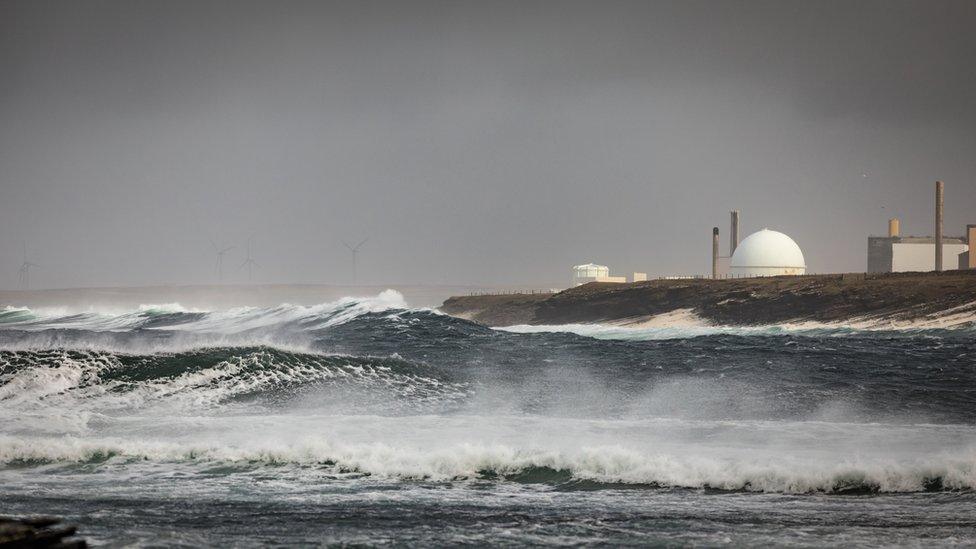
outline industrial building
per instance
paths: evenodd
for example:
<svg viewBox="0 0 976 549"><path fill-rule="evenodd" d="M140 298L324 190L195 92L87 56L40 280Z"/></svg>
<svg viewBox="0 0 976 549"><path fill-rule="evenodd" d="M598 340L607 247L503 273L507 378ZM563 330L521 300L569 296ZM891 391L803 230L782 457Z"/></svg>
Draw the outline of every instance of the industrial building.
<svg viewBox="0 0 976 549"><path fill-rule="evenodd" d="M799 246L788 236L780 232L766 229L756 232L739 242L739 211L734 209L731 213L729 257L719 256L719 228L714 226L712 233L712 278L739 278L768 276L801 275L806 271L805 259Z"/></svg>
<svg viewBox="0 0 976 549"><path fill-rule="evenodd" d="M590 263L589 264L577 265L573 267L573 286L577 286L591 282L627 283L627 278L623 276L610 276L610 270L607 266ZM632 282L647 281L647 274L643 272L634 272L632 276Z"/></svg>
<svg viewBox="0 0 976 549"><path fill-rule="evenodd" d="M806 267L804 257L800 248L793 239L783 233L765 228L752 234L739 243L731 257L730 266L730 274L733 278L792 275L800 275L805 274Z"/></svg>
<svg viewBox="0 0 976 549"><path fill-rule="evenodd" d="M618 277L610 276L609 271L609 267L590 263L588 264L577 265L573 267L573 286L577 286L591 282L604 282L623 283L627 281L625 277Z"/></svg>
<svg viewBox="0 0 976 549"><path fill-rule="evenodd" d="M900 236L896 233L885 237L868 237L868 273L901 272L924 272L933 270L936 242L935 237ZM968 255L968 244L964 238L945 237L941 240L944 251L942 262L942 270L950 270L962 268L959 264L959 255Z"/></svg>
<svg viewBox="0 0 976 549"><path fill-rule="evenodd" d="M936 236L900 236L900 221L896 218L889 219L887 236L869 236L868 241L868 259L867 272L872 273L899 272L920 272L976 268L969 246L976 240L976 226L968 224L966 237L944 237L943 232L944 185L940 180L936 185L935 224Z"/></svg>

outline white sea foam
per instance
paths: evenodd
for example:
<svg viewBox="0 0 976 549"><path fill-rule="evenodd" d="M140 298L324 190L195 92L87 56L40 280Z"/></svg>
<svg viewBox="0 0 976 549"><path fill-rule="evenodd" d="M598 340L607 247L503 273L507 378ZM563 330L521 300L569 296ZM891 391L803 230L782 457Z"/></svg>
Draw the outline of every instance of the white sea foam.
<svg viewBox="0 0 976 549"><path fill-rule="evenodd" d="M292 464L329 471L356 471L378 479L472 480L488 474L506 476L564 471L574 480L776 492L800 492L872 489L891 492L920 491L937 482L948 489L976 489L976 426L885 424L808 421L758 421L647 417L671 406L666 397L683 398L684 393L665 383L647 398L663 404L656 408L634 401L643 412L625 418L567 418L505 413L477 404L440 415L397 415L397 402L465 401L468 388L411 370L399 372L364 357L343 359L310 353L293 362L277 347L247 350L144 379L108 375L124 367L119 353L48 350L48 357L28 357L30 368L8 363L0 388L0 463L46 462L138 467L140 463L178 462L182 465L219 462ZM179 311L177 306L151 306L116 315L103 312L61 316L15 320L18 329L39 331L52 326L76 326L108 334L150 324L153 314L188 315L175 326L159 327L187 335L163 343L166 354L201 341L245 344L282 338L271 329L299 322L304 331L339 325L367 314L401 315L407 306L397 292L385 292L374 298L344 300L310 307L287 305L264 309L247 308L206 312ZM509 331L566 331L608 339L660 339L721 333L768 334L817 329L851 332L850 327L799 326L735 327L708 326L686 310L663 316L608 325L534 326L511 327ZM365 415L354 391L312 392L303 400L276 407L234 400L251 393L331 381L350 380L350 388L376 386L383 399L385 416ZM96 348L106 343L97 332L88 341ZM565 481L564 475L550 474L553 482ZM581 403L566 397L566 409ZM690 389L701 393L709 388L696 385ZM713 392L705 399L720 400Z"/></svg>
<svg viewBox="0 0 976 549"><path fill-rule="evenodd" d="M642 341L676 339L716 335L752 335L757 336L795 333L796 334L843 335L857 331L846 327L829 327L825 325L818 327L800 327L788 325L758 326L730 326L702 324L698 325L659 326L650 326L595 323L591 324L534 325L517 325L495 328L499 330L516 333L569 333L597 339Z"/></svg>
<svg viewBox="0 0 976 549"><path fill-rule="evenodd" d="M736 326L715 324L698 316L690 309L681 309L658 315L599 323L582 323L554 325L514 325L495 329L516 333L569 333L597 339L636 341L674 339L715 335L736 335L753 336L789 334L831 336L843 336L863 332L893 331L910 332L941 329L956 330L972 330L976 324L976 302L946 310L939 314L906 320L887 316L861 317L842 322L827 322L801 321L778 324L749 326Z"/></svg>
<svg viewBox="0 0 976 549"><path fill-rule="evenodd" d="M974 432L971 426L893 426L783 422L588 421L517 417L440 417L290 416L273 417L191 418L179 421L136 419L124 422L125 435L109 433L92 436L0 436L0 462L85 462L101 460L210 463L215 462L258 462L312 466L361 472L379 479L422 479L436 481L476 479L488 473L505 477L545 470L565 471L571 479L601 482L797 493L867 489L889 492L918 492L938 481L944 489L976 489L976 449L972 446Z"/></svg>
<svg viewBox="0 0 976 549"><path fill-rule="evenodd" d="M223 414L240 409L255 412L265 409L248 402L234 407L236 397L325 382L343 383L340 395L359 397L366 391L376 391L388 408L421 406L429 402L450 402L467 396L466 385L443 382L421 371L405 369L400 361L386 362L378 358L303 353L298 355L271 348L250 348L214 356L205 352L183 354L174 358L181 364L210 363L195 369L170 372L161 357L150 359L113 353L58 350L37 352L28 357L18 356L18 360L29 360L33 366L26 368L10 368L10 362L0 362L0 371L10 371L0 376L0 413L5 419L4 429L33 431L40 430L78 433L90 428L86 419L129 414L171 416ZM79 415L61 424L66 414Z"/></svg>
<svg viewBox="0 0 976 549"><path fill-rule="evenodd" d="M5 342L0 349L37 349L65 347L75 349L97 349L133 352L176 352L208 346L239 346L270 345L298 350L309 350L317 330L341 325L367 314L386 314L388 319L396 322L402 313L411 311L438 314L429 309L410 309L401 294L394 290L386 290L373 297L346 297L333 302L310 306L283 304L270 308L243 307L211 311L189 309L177 303L155 304L142 304L135 310L94 309L81 312L55 308L30 309L9 307L0 312L0 327L7 330L16 330L22 334ZM154 337L154 332L169 332L166 338ZM125 338L113 337L118 334L126 334Z"/></svg>
<svg viewBox="0 0 976 549"><path fill-rule="evenodd" d="M342 324L365 314L407 309L408 307L401 294L394 290L385 290L375 297L363 298L347 297L334 302L311 306L283 304L273 308L262 308L244 307L210 313L199 319L176 325L168 325L163 329L224 333L234 333L293 322L305 322L304 329L318 329Z"/></svg>
<svg viewBox="0 0 976 549"><path fill-rule="evenodd" d="M143 327L159 315L182 313L198 313L199 317L195 316L185 322L165 326L165 329L178 329L194 331L213 331L231 333L293 321L322 319L322 323L312 324L313 328L342 324L362 314L409 308L403 297L398 291L388 289L373 297L347 297L336 301L310 306L283 304L273 308L242 307L219 311L208 311L186 308L178 303L156 304L140 304L136 310L120 310L113 308L93 308L75 311L56 307L39 308L34 310L22 307L5 307L2 313L24 313L4 324L4 327L25 330L40 330L58 328L97 331L123 331Z"/></svg>

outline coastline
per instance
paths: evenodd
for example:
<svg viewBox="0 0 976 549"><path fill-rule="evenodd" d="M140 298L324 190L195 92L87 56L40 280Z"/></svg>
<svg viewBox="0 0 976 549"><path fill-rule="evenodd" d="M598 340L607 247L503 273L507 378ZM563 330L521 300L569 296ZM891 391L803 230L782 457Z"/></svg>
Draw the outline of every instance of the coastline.
<svg viewBox="0 0 976 549"><path fill-rule="evenodd" d="M921 273L847 274L813 275L719 280L699 279L655 280L631 283L591 283L553 294L529 295L455 296L446 300L439 309L443 313L494 327L518 325L607 324L638 327L665 326L691 321L714 325L751 326L806 323L943 327L955 327L976 323L976 270Z"/></svg>

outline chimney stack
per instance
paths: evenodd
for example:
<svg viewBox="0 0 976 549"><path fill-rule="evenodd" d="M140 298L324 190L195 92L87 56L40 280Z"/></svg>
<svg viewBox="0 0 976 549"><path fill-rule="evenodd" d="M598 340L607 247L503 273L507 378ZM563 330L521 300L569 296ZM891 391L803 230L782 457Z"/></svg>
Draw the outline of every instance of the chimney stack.
<svg viewBox="0 0 976 549"><path fill-rule="evenodd" d="M898 218L890 218L888 224L888 237L896 237L900 236L900 222Z"/></svg>
<svg viewBox="0 0 976 549"><path fill-rule="evenodd" d="M713 230L712 255L712 279L718 279L718 269L719 247L719 228L714 226Z"/></svg>
<svg viewBox="0 0 976 549"><path fill-rule="evenodd" d="M731 217L730 238L729 258L733 255L739 243L739 210L732 210L730 213Z"/></svg>
<svg viewBox="0 0 976 549"><path fill-rule="evenodd" d="M944 185L942 181L936 181L936 218L935 241L935 271L942 271L943 265L943 218L944 196Z"/></svg>
<svg viewBox="0 0 976 549"><path fill-rule="evenodd" d="M967 243L969 247L968 253L966 257L968 260L964 267L968 269L976 269L976 243L976 225L970 223L967 227Z"/></svg>

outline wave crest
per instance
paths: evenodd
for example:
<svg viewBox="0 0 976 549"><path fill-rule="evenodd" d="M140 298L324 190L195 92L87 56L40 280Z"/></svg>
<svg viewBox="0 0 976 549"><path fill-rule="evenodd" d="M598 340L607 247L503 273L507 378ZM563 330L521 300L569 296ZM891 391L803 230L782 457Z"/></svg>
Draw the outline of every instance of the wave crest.
<svg viewBox="0 0 976 549"><path fill-rule="evenodd" d="M292 401L305 393L341 387L344 397L333 401L364 406L379 402L392 411L404 408L423 409L427 405L450 403L467 395L467 386L444 380L445 375L436 369L393 357L361 357L298 352L272 347L220 347L173 353L160 353L149 355L60 349L29 351L0 350L0 411L7 410L12 421L34 422L38 417L24 412L44 412L62 410L103 414L125 410L143 410L158 407L202 413L243 400L270 405Z"/></svg>
<svg viewBox="0 0 976 549"><path fill-rule="evenodd" d="M363 314L407 310L408 306L400 292L388 289L373 297L348 297L332 302L309 306L284 304L269 308L253 307L239 307L221 311L204 311L187 309L178 303L158 304L142 304L134 311L120 311L113 309L91 309L73 312L62 309L32 309L20 307L7 307L0 312L0 325L7 330L36 331L58 329L83 330L93 332L118 331L131 331L143 329L159 329L222 333L227 334L291 323L299 323L304 329L315 329L345 323Z"/></svg>
<svg viewBox="0 0 976 549"><path fill-rule="evenodd" d="M180 463L190 467L211 466L215 463L312 467L324 474L351 473L380 480L445 482L472 481L494 481L552 485L566 490L629 488L677 488L777 493L895 493L976 489L976 455L970 452L923 461L849 458L833 464L786 457L780 460L740 459L638 452L615 446L584 447L575 451L529 450L502 445L464 444L434 448L405 448L383 443L344 444L327 440L308 440L298 445L280 446L254 444L247 446L195 445L118 439L92 442L72 437L27 440L0 436L0 462L8 465L134 463L146 461Z"/></svg>

